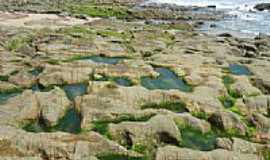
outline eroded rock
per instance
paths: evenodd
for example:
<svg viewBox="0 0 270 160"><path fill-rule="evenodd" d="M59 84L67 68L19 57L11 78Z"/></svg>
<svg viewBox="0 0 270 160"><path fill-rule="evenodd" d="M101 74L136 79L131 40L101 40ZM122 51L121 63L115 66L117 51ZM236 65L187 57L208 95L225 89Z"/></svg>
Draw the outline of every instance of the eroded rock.
<svg viewBox="0 0 270 160"><path fill-rule="evenodd" d="M205 160L203 159L213 160L217 159L222 160L234 159L241 160L258 160L262 159L258 156L254 154L242 154L238 152L235 152L219 149L207 152L198 151L184 148L180 148L172 146L165 146L167 147L160 148L158 149L156 159L157 160L169 159L174 160L187 160L185 159L194 160Z"/></svg>

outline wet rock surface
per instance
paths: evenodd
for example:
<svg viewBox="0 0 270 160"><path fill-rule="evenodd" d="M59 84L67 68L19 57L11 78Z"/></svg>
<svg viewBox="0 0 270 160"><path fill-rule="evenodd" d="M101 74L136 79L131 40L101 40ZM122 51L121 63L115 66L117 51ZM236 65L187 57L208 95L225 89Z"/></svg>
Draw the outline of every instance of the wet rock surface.
<svg viewBox="0 0 270 160"><path fill-rule="evenodd" d="M32 0L18 1L14 0L0 1L0 131L0 159L13 160L85 160L130 160L162 160L166 159L175 160L214 160L219 159L256 160L269 159L270 123L270 56L269 36L260 35L254 39L243 39L225 35L217 37L203 34L193 29L207 20L217 20L223 13L208 13L198 14L199 8L178 7L164 4L142 4L138 1L124 0L72 1L68 0L56 1L48 0L44 1ZM112 7L111 3L118 4Z"/></svg>

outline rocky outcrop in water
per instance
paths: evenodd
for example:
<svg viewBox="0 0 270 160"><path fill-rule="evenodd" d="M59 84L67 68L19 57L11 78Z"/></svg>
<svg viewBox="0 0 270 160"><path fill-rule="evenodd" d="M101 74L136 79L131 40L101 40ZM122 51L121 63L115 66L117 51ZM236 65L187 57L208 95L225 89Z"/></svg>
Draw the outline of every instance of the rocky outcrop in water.
<svg viewBox="0 0 270 160"><path fill-rule="evenodd" d="M266 10L270 10L270 3L259 3L261 4L257 4L254 8L257 10L262 11Z"/></svg>

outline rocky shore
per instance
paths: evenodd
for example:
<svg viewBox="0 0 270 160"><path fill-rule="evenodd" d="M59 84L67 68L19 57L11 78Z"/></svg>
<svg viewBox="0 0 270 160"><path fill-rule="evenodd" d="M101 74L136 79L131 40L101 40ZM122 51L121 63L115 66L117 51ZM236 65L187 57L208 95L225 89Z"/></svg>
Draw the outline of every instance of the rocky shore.
<svg viewBox="0 0 270 160"><path fill-rule="evenodd" d="M7 160L204 160L270 160L270 37L262 34L254 38L238 38L229 34L209 35L195 31L203 22L209 20L218 20L224 16L220 11L195 12L199 9L160 4L146 4L142 1L134 0L19 0L0 0L0 133L0 160Z"/></svg>

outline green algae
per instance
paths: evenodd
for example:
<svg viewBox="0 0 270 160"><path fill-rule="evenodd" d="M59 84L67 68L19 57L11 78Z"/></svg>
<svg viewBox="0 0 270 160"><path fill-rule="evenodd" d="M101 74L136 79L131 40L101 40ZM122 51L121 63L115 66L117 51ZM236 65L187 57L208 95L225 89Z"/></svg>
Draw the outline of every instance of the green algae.
<svg viewBox="0 0 270 160"><path fill-rule="evenodd" d="M129 11L127 7L119 6L102 6L94 5L88 4L90 5L73 5L69 7L69 10L74 14L83 14L92 17L100 17L105 18L112 17L116 17L121 19L126 18L129 16Z"/></svg>
<svg viewBox="0 0 270 160"><path fill-rule="evenodd" d="M96 157L100 160L147 160L143 157L134 157L122 154L121 156L121 154L111 153L107 153L105 154L101 154Z"/></svg>
<svg viewBox="0 0 270 160"><path fill-rule="evenodd" d="M211 131L207 133L202 133L199 131L193 128L189 127L184 127L186 128L180 128L181 132L182 138L181 146L184 147L193 149L197 150L206 151L210 151L214 149L215 149L215 145L216 139L219 136L212 131Z"/></svg>
<svg viewBox="0 0 270 160"><path fill-rule="evenodd" d="M222 77L223 82L226 87L227 87L233 84L234 82L235 84L235 79L232 77L228 75L226 75Z"/></svg>
<svg viewBox="0 0 270 160"><path fill-rule="evenodd" d="M10 38L6 43L5 41L4 47L8 50L12 52L16 52L17 51L21 48L30 46L33 40L33 36L31 35L26 34L22 34L22 35L15 36Z"/></svg>
<svg viewBox="0 0 270 160"><path fill-rule="evenodd" d="M1 75L0 77L0 81L8 81L9 77L10 76L5 75Z"/></svg>
<svg viewBox="0 0 270 160"><path fill-rule="evenodd" d="M137 117L133 115L125 114L121 114L123 115L119 115L117 118L108 120L101 120L93 122L93 126L92 130L97 132L105 136L110 139L111 136L110 135L108 132L108 126L110 123L114 123L115 124L120 123L125 121L134 122L145 122L149 120L150 118L154 116L154 114L146 115L139 117Z"/></svg>
<svg viewBox="0 0 270 160"><path fill-rule="evenodd" d="M200 119L202 119L207 121L209 117L210 116L206 113L201 111L193 111L192 110L191 115Z"/></svg>

